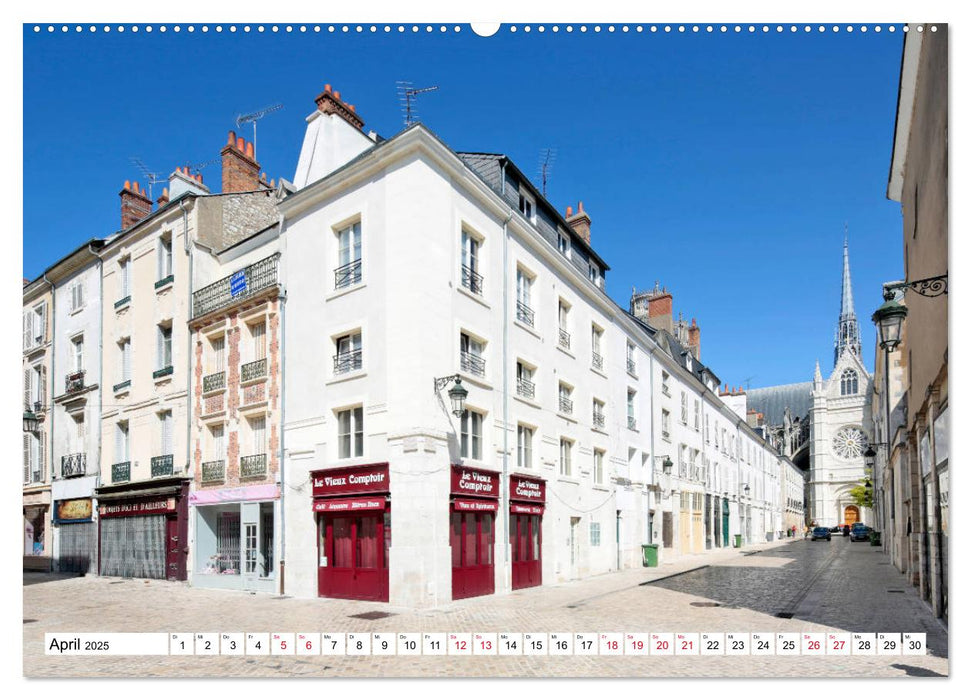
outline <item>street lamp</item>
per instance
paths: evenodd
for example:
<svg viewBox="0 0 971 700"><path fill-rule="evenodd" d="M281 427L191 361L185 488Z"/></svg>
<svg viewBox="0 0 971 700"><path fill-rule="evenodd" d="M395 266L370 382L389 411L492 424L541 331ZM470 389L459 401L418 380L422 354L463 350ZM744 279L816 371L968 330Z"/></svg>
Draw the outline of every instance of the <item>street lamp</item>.
<svg viewBox="0 0 971 700"><path fill-rule="evenodd" d="M452 404L452 413L456 416L462 416L465 411L465 403L468 392L462 385L460 376L458 374L434 379L434 391L436 395L450 382L454 381L454 384L448 393L449 398Z"/></svg>
<svg viewBox="0 0 971 700"><path fill-rule="evenodd" d="M38 430L39 421L37 416L32 410L26 409L23 414L23 431L26 433L36 433Z"/></svg>
<svg viewBox="0 0 971 700"><path fill-rule="evenodd" d="M878 308L872 315L872 320L878 329L880 347L888 352L893 351L900 342L903 324L908 312L907 307L891 298Z"/></svg>
<svg viewBox="0 0 971 700"><path fill-rule="evenodd" d="M871 443L866 450L863 455L865 460L866 467L871 468L871 470L874 465L874 461L876 456L876 452L873 448L873 444Z"/></svg>
<svg viewBox="0 0 971 700"><path fill-rule="evenodd" d="M673 466L673 462L669 455L657 455L655 459L662 459L661 465L664 473L666 474L670 474Z"/></svg>

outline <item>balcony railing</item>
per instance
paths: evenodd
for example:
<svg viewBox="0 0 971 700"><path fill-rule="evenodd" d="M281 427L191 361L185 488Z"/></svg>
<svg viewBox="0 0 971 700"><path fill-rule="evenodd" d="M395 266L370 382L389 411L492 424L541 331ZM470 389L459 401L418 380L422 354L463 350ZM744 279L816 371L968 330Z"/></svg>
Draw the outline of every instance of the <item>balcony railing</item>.
<svg viewBox="0 0 971 700"><path fill-rule="evenodd" d="M116 393L126 388L130 387L131 383L131 379L125 379L123 381L113 385L113 391Z"/></svg>
<svg viewBox="0 0 971 700"><path fill-rule="evenodd" d="M627 358L627 372L633 375L636 375L636 364L633 358Z"/></svg>
<svg viewBox="0 0 971 700"><path fill-rule="evenodd" d="M517 394L522 397L530 399L533 399L535 395L535 386L533 382L529 380L521 378L517 378Z"/></svg>
<svg viewBox="0 0 971 700"><path fill-rule="evenodd" d="M174 274L169 274L155 282L154 287L157 290L173 282L174 280Z"/></svg>
<svg viewBox="0 0 971 700"><path fill-rule="evenodd" d="M358 349L350 352L339 353L333 357L334 368L333 370L335 375L342 375L362 368L362 350Z"/></svg>
<svg viewBox="0 0 971 700"><path fill-rule="evenodd" d="M559 328L559 345L565 349L569 349L570 347L571 338L569 332L568 332L562 328Z"/></svg>
<svg viewBox="0 0 971 700"><path fill-rule="evenodd" d="M151 477L166 476L172 476L174 467L174 459L172 454L156 456L151 458Z"/></svg>
<svg viewBox="0 0 971 700"><path fill-rule="evenodd" d="M67 374L65 381L65 389L66 393L72 393L83 390L85 387L84 377L85 379L85 370L79 370Z"/></svg>
<svg viewBox="0 0 971 700"><path fill-rule="evenodd" d="M132 295L128 294L114 303L115 309L119 309L124 306L130 303Z"/></svg>
<svg viewBox="0 0 971 700"><path fill-rule="evenodd" d="M573 413L573 401L566 397L561 395L559 398L559 407L561 412L568 415Z"/></svg>
<svg viewBox="0 0 971 700"><path fill-rule="evenodd" d="M241 382L246 382L265 377L267 373L267 364L265 358L245 364L241 366Z"/></svg>
<svg viewBox="0 0 971 700"><path fill-rule="evenodd" d="M75 453L62 456L61 474L62 478L67 478L86 475L86 453Z"/></svg>
<svg viewBox="0 0 971 700"><path fill-rule="evenodd" d="M126 482L130 481L131 465L130 461L121 462L113 464L111 468L111 473L112 483Z"/></svg>
<svg viewBox="0 0 971 700"><path fill-rule="evenodd" d="M279 254L275 254L250 265L198 291L193 294L193 318L198 317L218 309L223 308L278 284L278 268Z"/></svg>
<svg viewBox="0 0 971 700"><path fill-rule="evenodd" d="M224 389L226 385L226 375L225 371L220 371L203 377L203 392L205 393Z"/></svg>
<svg viewBox="0 0 971 700"><path fill-rule="evenodd" d="M527 305L521 301L517 301L517 320L530 327L534 327L534 311Z"/></svg>
<svg viewBox="0 0 971 700"><path fill-rule="evenodd" d="M335 289L339 289L353 285L361 282L362 276L362 261L359 259L338 267L334 270L335 278Z"/></svg>
<svg viewBox="0 0 971 700"><path fill-rule="evenodd" d="M153 379L156 379L173 374L174 370L174 366L170 364L166 366L153 371Z"/></svg>
<svg viewBox="0 0 971 700"><path fill-rule="evenodd" d="M631 416L628 416L628 428L631 430L637 430L637 423L635 417Z"/></svg>
<svg viewBox="0 0 971 700"><path fill-rule="evenodd" d="M601 412L595 411L593 414L593 423L594 427L603 429L605 425L605 415Z"/></svg>
<svg viewBox="0 0 971 700"><path fill-rule="evenodd" d="M221 482L225 480L225 460L215 460L217 461L202 462L201 482L206 483Z"/></svg>
<svg viewBox="0 0 971 700"><path fill-rule="evenodd" d="M592 367L598 370L603 370L603 357L598 353L595 350L592 354Z"/></svg>
<svg viewBox="0 0 971 700"><path fill-rule="evenodd" d="M241 457L240 462L240 478L252 478L265 477L267 473L267 455L265 454L259 454Z"/></svg>
<svg viewBox="0 0 971 700"><path fill-rule="evenodd" d="M478 376L484 376L485 372L485 360L480 356L467 351L462 351L460 355L460 366L462 371Z"/></svg>
<svg viewBox="0 0 971 700"><path fill-rule="evenodd" d="M463 264L462 269L462 286L477 295L482 295L482 283L483 279L481 275L471 268Z"/></svg>

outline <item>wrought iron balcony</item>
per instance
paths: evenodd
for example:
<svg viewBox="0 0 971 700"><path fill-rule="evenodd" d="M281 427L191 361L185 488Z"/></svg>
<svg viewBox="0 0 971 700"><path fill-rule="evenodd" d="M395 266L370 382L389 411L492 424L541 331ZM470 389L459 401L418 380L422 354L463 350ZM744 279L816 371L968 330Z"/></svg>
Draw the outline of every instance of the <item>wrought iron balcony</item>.
<svg viewBox="0 0 971 700"><path fill-rule="evenodd" d="M345 374L362 368L362 351L361 349L348 352L339 353L333 357L334 369L334 374L337 375Z"/></svg>
<svg viewBox="0 0 971 700"><path fill-rule="evenodd" d="M481 275L471 268L463 264L462 269L462 286L477 295L482 295L482 283L483 279Z"/></svg>
<svg viewBox="0 0 971 700"><path fill-rule="evenodd" d="M478 376L484 376L485 372L485 360L480 356L467 351L460 352L460 366L462 371Z"/></svg>
<svg viewBox="0 0 971 700"><path fill-rule="evenodd" d="M559 328L559 345L565 349L569 349L571 340L570 334L563 328Z"/></svg>
<svg viewBox="0 0 971 700"><path fill-rule="evenodd" d="M598 370L603 370L603 359L601 355L595 351L593 351L592 356L592 367Z"/></svg>
<svg viewBox="0 0 971 700"><path fill-rule="evenodd" d="M116 393L131 386L131 382L130 378L118 383L113 385L113 391Z"/></svg>
<svg viewBox="0 0 971 700"><path fill-rule="evenodd" d="M174 370L173 364L172 366L171 364L153 371L153 379L156 379L173 374Z"/></svg>
<svg viewBox="0 0 971 700"><path fill-rule="evenodd" d="M256 478L265 477L267 473L267 455L265 454L259 454L241 457L240 462L240 478Z"/></svg>
<svg viewBox="0 0 971 700"><path fill-rule="evenodd" d="M534 311L527 305L521 301L517 301L517 320L530 327L534 327Z"/></svg>
<svg viewBox="0 0 971 700"><path fill-rule="evenodd" d="M627 358L627 372L633 375L636 375L636 364L633 358Z"/></svg>
<svg viewBox="0 0 971 700"><path fill-rule="evenodd" d="M533 399L535 395L535 386L533 382L529 380L521 378L517 378L517 394L522 397L530 399Z"/></svg>
<svg viewBox="0 0 971 700"><path fill-rule="evenodd" d="M85 373L84 369L66 374L65 389L66 393L72 393L83 390L86 386L84 381Z"/></svg>
<svg viewBox="0 0 971 700"><path fill-rule="evenodd" d="M216 282L201 289L193 294L193 318L197 317L228 306L278 284L278 271L279 253L273 255L253 263Z"/></svg>
<svg viewBox="0 0 971 700"><path fill-rule="evenodd" d="M161 288L166 286L174 281L174 274L170 274L155 282L154 287L157 290Z"/></svg>
<svg viewBox="0 0 971 700"><path fill-rule="evenodd" d="M120 299L114 303L115 309L119 309L124 306L130 303L131 299L131 295L129 294Z"/></svg>
<svg viewBox="0 0 971 700"><path fill-rule="evenodd" d="M151 477L166 476L172 476L174 469L174 459L172 454L156 456L151 458Z"/></svg>
<svg viewBox="0 0 971 700"><path fill-rule="evenodd" d="M201 480L204 483L221 482L225 480L225 460L217 460L202 463Z"/></svg>
<svg viewBox="0 0 971 700"><path fill-rule="evenodd" d="M86 475L86 453L75 453L62 456L61 474L62 478L67 478Z"/></svg>
<svg viewBox="0 0 971 700"><path fill-rule="evenodd" d="M632 430L637 430L637 423L635 417L632 416L628 416L628 428Z"/></svg>
<svg viewBox="0 0 971 700"><path fill-rule="evenodd" d="M362 279L362 261L359 259L338 267L334 270L335 278L335 289L339 289L360 283Z"/></svg>
<svg viewBox="0 0 971 700"><path fill-rule="evenodd" d="M126 482L130 481L131 465L130 461L121 462L113 464L111 468L111 473L112 483Z"/></svg>
<svg viewBox="0 0 971 700"><path fill-rule="evenodd" d="M241 366L241 382L246 382L266 377L267 373L267 362L265 358L245 364Z"/></svg>
<svg viewBox="0 0 971 700"><path fill-rule="evenodd" d="M561 412L568 415L573 413L573 401L565 396L560 395L559 400L559 408Z"/></svg>
<svg viewBox="0 0 971 700"><path fill-rule="evenodd" d="M594 411L593 416L593 423L594 427L603 429L605 425L605 417L603 413L598 411Z"/></svg>
<svg viewBox="0 0 971 700"><path fill-rule="evenodd" d="M206 393L223 389L226 387L226 375L225 371L222 371L210 374L203 377L203 392Z"/></svg>

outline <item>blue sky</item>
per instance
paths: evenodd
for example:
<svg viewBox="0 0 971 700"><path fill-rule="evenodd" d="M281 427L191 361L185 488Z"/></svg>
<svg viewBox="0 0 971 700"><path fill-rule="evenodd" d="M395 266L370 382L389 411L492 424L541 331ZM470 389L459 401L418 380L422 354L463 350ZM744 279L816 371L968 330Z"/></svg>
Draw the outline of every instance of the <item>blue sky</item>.
<svg viewBox="0 0 971 700"><path fill-rule="evenodd" d="M72 33L24 31L24 276L31 278L88 238L105 236L119 228L119 191L125 179L145 180L128 159L138 155L151 169L167 174L179 165L216 159L237 114L280 102L286 106L259 123L257 156L268 176L292 178L312 98L330 82L378 134L390 136L403 125L394 81L440 86L440 91L419 97L419 116L453 149L507 153L535 181L542 148L556 149L548 199L561 211L581 198L592 219L592 244L610 266L606 291L626 308L633 284L642 290L658 280L673 293L675 312L699 319L703 360L728 384L758 386L810 380L816 358L828 372L839 305L843 229L848 222L856 310L863 330L865 363L872 368L874 331L868 317L881 302L880 282L902 278L899 205L885 199L903 34L882 32L656 33L500 32L491 38L476 37L465 25L461 33L228 33ZM218 189L219 166L202 169L206 182Z"/></svg>

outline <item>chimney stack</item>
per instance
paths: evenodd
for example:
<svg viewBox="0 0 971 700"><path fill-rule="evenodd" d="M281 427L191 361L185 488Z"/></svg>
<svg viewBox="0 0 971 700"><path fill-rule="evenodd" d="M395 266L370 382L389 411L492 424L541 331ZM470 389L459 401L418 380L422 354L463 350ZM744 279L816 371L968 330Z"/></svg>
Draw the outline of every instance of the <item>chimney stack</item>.
<svg viewBox="0 0 971 700"><path fill-rule="evenodd" d="M332 91L331 84L326 84L323 92L314 99L318 110L324 114L335 114L343 119L355 128L363 131L364 120L356 113L354 105L347 104L341 99L339 91Z"/></svg>
<svg viewBox="0 0 971 700"><path fill-rule="evenodd" d="M696 318L692 318L691 324L688 328L688 349L697 360L701 361L700 352L700 329L696 322Z"/></svg>
<svg viewBox="0 0 971 700"><path fill-rule="evenodd" d="M656 280L654 289L648 294L648 322L656 328L665 330L673 334L673 297L665 288L661 288Z"/></svg>
<svg viewBox="0 0 971 700"><path fill-rule="evenodd" d="M168 188L163 188L162 194L158 199L157 197L156 203L160 209L162 207L170 201Z"/></svg>
<svg viewBox="0 0 971 700"><path fill-rule="evenodd" d="M126 230L152 213L152 203L144 189L139 187L137 182L125 181L123 188L120 192L121 204L121 229Z"/></svg>
<svg viewBox="0 0 971 700"><path fill-rule="evenodd" d="M222 193L250 192L260 189L259 182L260 167L255 158L254 145L241 137L237 137L234 131L229 131L227 143L221 151L222 161Z"/></svg>
<svg viewBox="0 0 971 700"><path fill-rule="evenodd" d="M571 206L567 208L566 220L575 233L589 245L590 243L590 232L591 220L584 210L582 200L578 204L577 214L573 214Z"/></svg>

